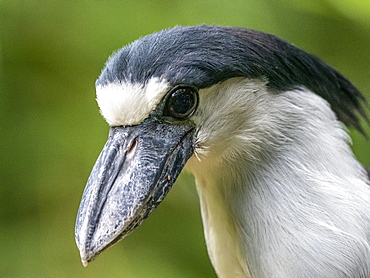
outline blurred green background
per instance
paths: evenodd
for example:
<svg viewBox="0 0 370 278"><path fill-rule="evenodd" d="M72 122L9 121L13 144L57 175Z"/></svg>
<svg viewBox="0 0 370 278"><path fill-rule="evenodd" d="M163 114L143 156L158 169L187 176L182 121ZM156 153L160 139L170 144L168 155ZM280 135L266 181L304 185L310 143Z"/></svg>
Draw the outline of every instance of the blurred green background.
<svg viewBox="0 0 370 278"><path fill-rule="evenodd" d="M94 82L108 57L113 51L141 36L176 25L215 24L252 28L275 34L320 57L343 73L370 99L370 0L251 1L179 0L91 1L0 1L1 54L0 109L1 116L0 223L0 278L21 277L216 277L207 256L198 200L192 177L183 173L168 196L151 217L128 238L106 251L86 268L82 267L74 238L74 223L81 195L90 171L107 137L108 127L99 114L95 99ZM354 151L363 164L370 166L370 144L356 132L351 132L354 139Z"/></svg>

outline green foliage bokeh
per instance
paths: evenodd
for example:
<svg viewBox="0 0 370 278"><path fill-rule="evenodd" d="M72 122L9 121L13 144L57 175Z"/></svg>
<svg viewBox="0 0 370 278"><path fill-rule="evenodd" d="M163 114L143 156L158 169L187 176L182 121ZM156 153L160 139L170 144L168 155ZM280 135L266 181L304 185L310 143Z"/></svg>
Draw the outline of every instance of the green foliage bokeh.
<svg viewBox="0 0 370 278"><path fill-rule="evenodd" d="M370 99L370 5L368 0L334 0L284 1L265 0L211 1L192 0L66 1L4 1L0 2L1 45L0 50L0 116L1 138L0 156L0 278L34 277L215 277L205 246L198 199L191 175L183 174L157 211L138 229L123 241L106 251L85 269L81 265L78 251L74 241L74 223L81 195L90 171L107 137L108 127L99 114L94 95L94 83L108 56L115 50L143 35L176 25L214 24L244 27L272 33L318 56L336 68L346 76ZM370 166L370 144L360 134L351 131L356 155L363 164Z"/></svg>

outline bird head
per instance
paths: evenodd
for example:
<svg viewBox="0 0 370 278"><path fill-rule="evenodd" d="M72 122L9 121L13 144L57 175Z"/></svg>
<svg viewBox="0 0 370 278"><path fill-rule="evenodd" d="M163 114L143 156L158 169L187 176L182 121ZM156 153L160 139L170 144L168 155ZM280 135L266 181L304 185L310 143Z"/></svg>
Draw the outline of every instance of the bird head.
<svg viewBox="0 0 370 278"><path fill-rule="evenodd" d="M122 48L111 56L96 83L97 101L102 115L110 126L109 137L89 177L78 212L75 235L84 266L104 250L129 234L148 217L164 198L189 159L207 162L207 157L213 156L217 159L237 159L239 149L245 149L252 161L258 151L255 142L268 139L274 119L266 120L270 116L266 109L273 100L270 96L298 88L306 88L327 101L339 120L362 131L357 114L364 115L361 105L362 95L341 75L318 59L274 36L247 29L203 25L188 27L176 27L146 36ZM239 141L244 144L243 148L238 147ZM262 102L266 105L255 105Z"/></svg>

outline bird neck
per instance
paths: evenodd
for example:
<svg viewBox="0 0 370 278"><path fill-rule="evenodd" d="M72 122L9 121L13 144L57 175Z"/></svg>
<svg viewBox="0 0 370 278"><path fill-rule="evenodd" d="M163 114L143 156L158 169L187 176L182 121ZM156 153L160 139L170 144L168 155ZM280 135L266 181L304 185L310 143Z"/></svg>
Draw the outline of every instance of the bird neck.
<svg viewBox="0 0 370 278"><path fill-rule="evenodd" d="M301 277L303 272L311 273L312 277L342 277L343 268L351 267L351 251L347 252L348 244L365 256L370 256L369 245L364 243L369 235L370 225L368 217L370 210L369 190L364 170L354 158L348 144L348 136L324 100L310 92L305 90L280 93L280 101L265 109L270 115L260 115L271 122L261 130L256 126L252 132L257 133L260 139L252 138L253 134L239 136L232 147L223 149L220 145L208 146L206 154L202 157L191 157L186 168L194 174L201 203L202 214L208 251L212 262L219 277ZM352 225L359 222L367 224L360 227ZM363 269L370 270L368 263ZM294 267L289 267L294 260Z"/></svg>

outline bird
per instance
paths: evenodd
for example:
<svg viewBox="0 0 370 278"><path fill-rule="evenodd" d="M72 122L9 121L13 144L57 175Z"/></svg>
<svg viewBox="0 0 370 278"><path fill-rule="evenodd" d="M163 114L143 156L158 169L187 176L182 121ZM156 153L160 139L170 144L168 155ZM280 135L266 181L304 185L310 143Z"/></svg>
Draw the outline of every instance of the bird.
<svg viewBox="0 0 370 278"><path fill-rule="evenodd" d="M110 126L108 139L92 170L83 193L75 226L75 238L84 267L103 251L127 236L145 220L163 200L183 169L193 174L199 198L205 239L210 260L218 277L278 278L339 277L370 277L370 184L367 171L355 157L350 147L351 141L347 128L356 129L366 137L364 125L369 123L366 98L343 75L315 56L273 35L247 28L211 25L177 26L144 36L113 53L96 81L96 98L101 114Z"/></svg>

